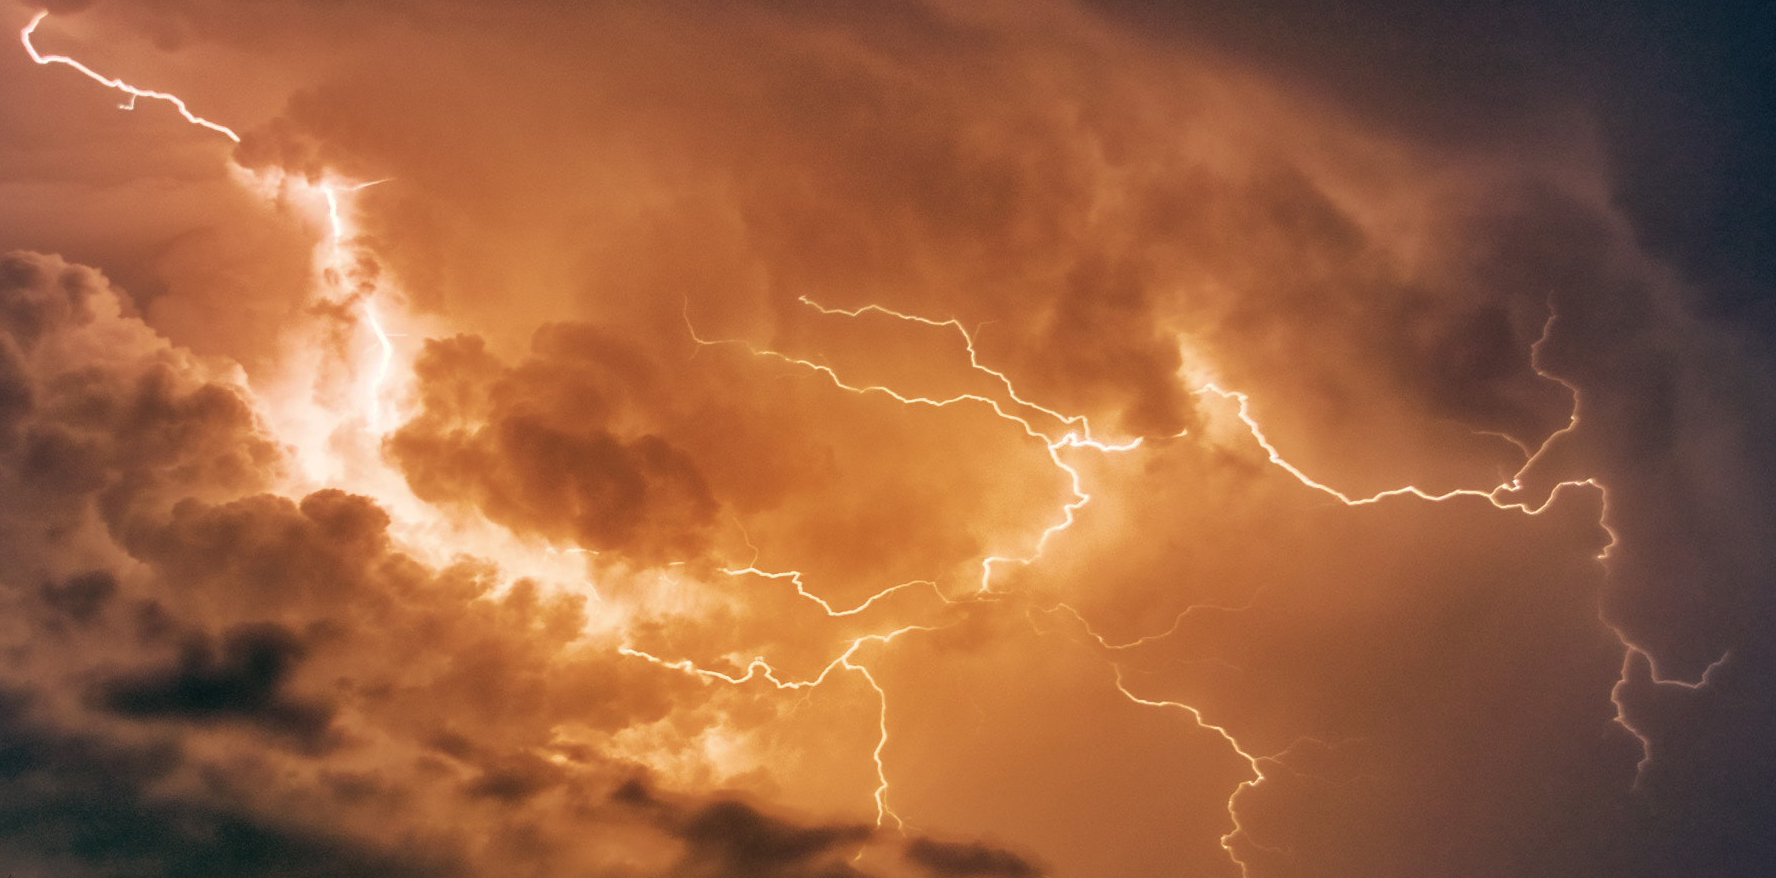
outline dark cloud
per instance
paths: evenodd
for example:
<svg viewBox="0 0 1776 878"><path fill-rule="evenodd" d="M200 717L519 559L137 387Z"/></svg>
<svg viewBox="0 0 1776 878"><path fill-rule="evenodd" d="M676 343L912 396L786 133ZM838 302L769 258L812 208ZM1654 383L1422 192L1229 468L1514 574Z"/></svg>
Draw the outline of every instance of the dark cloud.
<svg viewBox="0 0 1776 878"><path fill-rule="evenodd" d="M850 878L862 875L844 862L873 831L866 826L805 827L777 820L740 801L718 801L689 814L679 831L687 846L684 862L679 865L681 875L715 878Z"/></svg>
<svg viewBox="0 0 1776 878"><path fill-rule="evenodd" d="M418 496L438 503L471 503L490 519L520 531L567 540L587 549L618 552L648 564L693 557L705 547L718 507L691 457L656 435L617 436L605 428L611 407L623 402L612 393L645 393L646 373L636 374L636 355L617 340L586 327L554 327L539 336L540 359L509 373L486 353L479 338L462 337L429 344L414 368L424 384L426 407L389 439L389 448Z"/></svg>
<svg viewBox="0 0 1776 878"><path fill-rule="evenodd" d="M107 571L100 570L76 575L60 583L46 582L40 586L39 595L43 604L77 625L86 625L95 621L99 615L112 601L118 591L117 579Z"/></svg>
<svg viewBox="0 0 1776 878"><path fill-rule="evenodd" d="M177 745L165 742L130 744L58 728L34 716L30 698L8 689L0 694L0 776L5 782L0 798L0 858L14 874L164 878L220 874L247 876L409 876L430 878L462 874L456 866L434 852L384 850L353 838L270 820L222 802L205 803L170 799L153 791L179 768L184 758Z"/></svg>
<svg viewBox="0 0 1776 878"><path fill-rule="evenodd" d="M960 876L964 878L968 876L1002 876L1006 878L1034 878L1042 873L1034 865L1010 852L976 843L950 843L921 838L909 844L906 851L907 858L925 867L934 876Z"/></svg>
<svg viewBox="0 0 1776 878"><path fill-rule="evenodd" d="M1776 134L1768 125L1776 66L1751 35L1770 30L1773 12L1763 3L1727 3L1698 7L1642 2L1607 6L1577 0L1529 5L1506 2L1416 3L1375 0L1335 6L1277 0L1256 3L1167 3L1150 0L1091 0L1090 4L1150 39L1189 45L1257 67L1353 109L1401 136L1431 141L1452 152L1500 146L1537 149L1563 110L1577 108L1597 122L1594 131L1612 166L1611 193L1635 225L1637 239L1697 281L1697 298L1707 312L1769 332L1776 327L1776 265L1771 262L1769 208L1776 196Z"/></svg>
<svg viewBox="0 0 1776 878"><path fill-rule="evenodd" d="M526 755L519 758L508 760L505 764L490 768L465 788L470 795L490 797L509 802L519 802L529 798L559 781L560 773L550 764L535 756Z"/></svg>
<svg viewBox="0 0 1776 878"><path fill-rule="evenodd" d="M222 634L219 645L205 634L189 635L181 645L176 663L170 667L112 678L98 684L93 697L105 709L121 715L140 718L160 718L201 723L221 720L244 722L290 738L311 749L323 744L333 715L329 706L296 699L283 689L306 650L292 633L274 625L260 624L235 627Z"/></svg>

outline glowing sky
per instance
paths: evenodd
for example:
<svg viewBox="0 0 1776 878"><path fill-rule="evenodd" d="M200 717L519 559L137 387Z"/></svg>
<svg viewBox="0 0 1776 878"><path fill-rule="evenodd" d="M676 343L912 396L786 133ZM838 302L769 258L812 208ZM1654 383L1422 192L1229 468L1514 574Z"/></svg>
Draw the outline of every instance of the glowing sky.
<svg viewBox="0 0 1776 878"><path fill-rule="evenodd" d="M1770 148L1766 60L1731 15L1558 7L1077 2L678 3L116 0L14 5L0 17L21 39L0 57L0 868L9 876L609 876L613 878L1308 878L1763 875L1776 860L1776 541Z"/></svg>

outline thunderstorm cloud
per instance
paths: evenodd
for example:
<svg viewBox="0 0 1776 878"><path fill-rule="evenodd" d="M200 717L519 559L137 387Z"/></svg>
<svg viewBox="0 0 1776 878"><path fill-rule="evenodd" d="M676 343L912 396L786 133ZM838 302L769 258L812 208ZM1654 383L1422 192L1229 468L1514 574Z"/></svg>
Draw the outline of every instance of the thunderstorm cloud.
<svg viewBox="0 0 1776 878"><path fill-rule="evenodd" d="M1776 188L1768 11L1629 6L1108 0L632 3L36 0L0 14L23 38L0 58L0 871L9 876L632 876L636 878L1439 878L1760 876L1776 861L1776 493Z"/></svg>

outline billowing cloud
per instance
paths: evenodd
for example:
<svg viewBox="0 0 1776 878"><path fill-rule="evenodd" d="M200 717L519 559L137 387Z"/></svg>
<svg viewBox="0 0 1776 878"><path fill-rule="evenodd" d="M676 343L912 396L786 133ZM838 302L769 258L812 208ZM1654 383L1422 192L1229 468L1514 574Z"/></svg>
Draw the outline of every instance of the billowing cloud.
<svg viewBox="0 0 1776 878"><path fill-rule="evenodd" d="M0 864L19 875L596 875L698 878L953 876L1753 875L1769 857L1771 721L1771 365L1749 293L1770 280L1651 205L1728 221L1756 199L1658 193L1643 161L1667 136L1624 125L1651 112L1609 74L1626 63L1579 37L1586 14L1537 30L1490 6L1469 16L1116 2L653 5L165 2L58 4L34 38L111 74L177 93L240 143L141 97L127 114L98 82L13 52L0 83L0 273L0 767ZM1678 52L1653 63L1683 91L1694 60ZM1732 129L1733 91L1702 115Z"/></svg>

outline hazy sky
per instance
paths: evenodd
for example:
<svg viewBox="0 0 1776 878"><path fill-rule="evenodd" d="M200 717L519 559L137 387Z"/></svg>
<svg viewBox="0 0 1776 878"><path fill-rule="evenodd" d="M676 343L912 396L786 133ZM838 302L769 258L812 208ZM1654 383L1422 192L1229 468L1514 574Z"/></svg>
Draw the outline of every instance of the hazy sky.
<svg viewBox="0 0 1776 878"><path fill-rule="evenodd" d="M838 3L104 0L9 6L0 23L34 31L0 59L0 868L10 876L608 876L612 878L1753 877L1776 863L1776 451L1776 147L1768 8L1096 0Z"/></svg>

